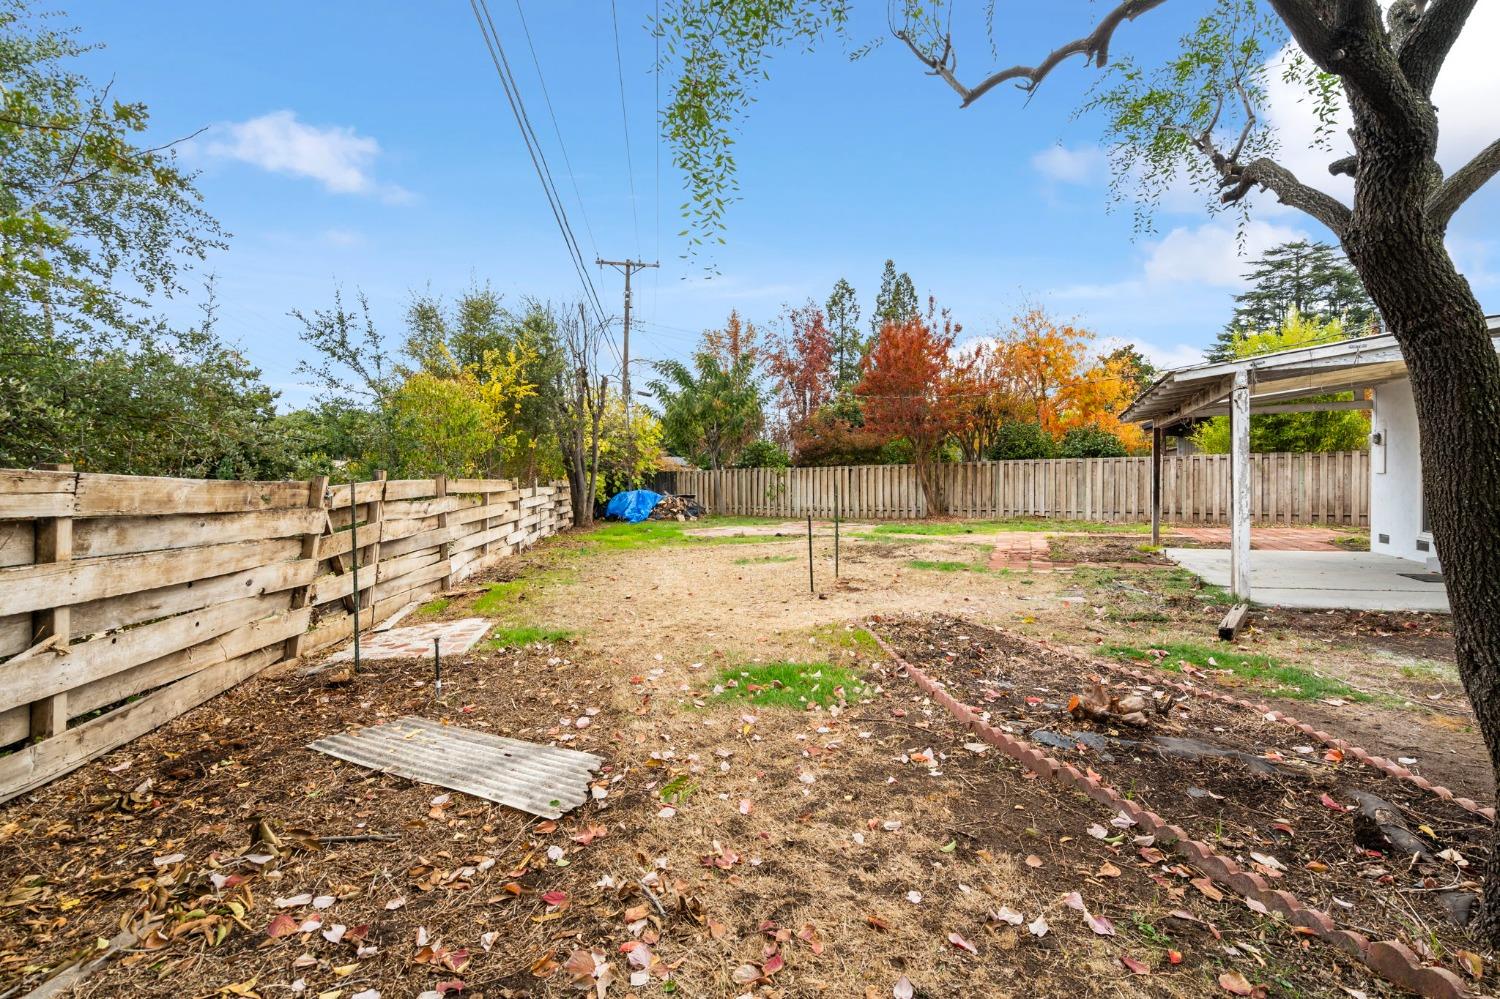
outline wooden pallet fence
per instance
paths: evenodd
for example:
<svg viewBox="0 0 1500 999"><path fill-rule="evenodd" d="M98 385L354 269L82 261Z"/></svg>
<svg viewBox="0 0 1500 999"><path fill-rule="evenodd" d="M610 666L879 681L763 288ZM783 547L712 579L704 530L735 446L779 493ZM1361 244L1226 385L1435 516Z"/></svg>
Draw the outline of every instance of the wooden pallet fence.
<svg viewBox="0 0 1500 999"><path fill-rule="evenodd" d="M950 516L978 519L1032 517L1126 523L1150 520L1150 457L958 462L941 467ZM878 520L927 517L927 505L913 465L773 468L672 472L673 492L695 495L711 514L775 517L832 517L836 482L844 518ZM1251 458L1252 517L1261 524L1336 524L1368 527L1370 467L1367 452L1252 454ZM1230 455L1165 455L1163 462L1163 520L1179 524L1220 524L1229 522Z"/></svg>
<svg viewBox="0 0 1500 999"><path fill-rule="evenodd" d="M358 557L362 630L572 524L567 484L518 485L505 479L376 480L330 486L325 478L304 482L234 482L76 473L61 467L33 470L0 469L0 752L0 802L23 794L164 723L275 663L314 653L353 634L353 558Z"/></svg>

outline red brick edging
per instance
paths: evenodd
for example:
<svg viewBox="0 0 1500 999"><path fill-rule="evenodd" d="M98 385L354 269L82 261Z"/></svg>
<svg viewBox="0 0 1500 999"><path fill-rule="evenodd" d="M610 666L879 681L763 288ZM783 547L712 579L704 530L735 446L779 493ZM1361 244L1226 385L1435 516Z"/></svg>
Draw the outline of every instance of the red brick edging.
<svg viewBox="0 0 1500 999"><path fill-rule="evenodd" d="M866 628L877 643L910 678L961 723L974 731L986 742L1036 775L1068 785L1100 804L1126 814L1141 827L1160 837L1162 842L1216 882L1282 916L1350 956L1359 959L1382 978L1429 999L1467 999L1472 995L1459 977L1446 969L1425 966L1409 948L1395 940L1373 942L1358 932L1336 928L1330 915L1305 905L1286 890L1272 889L1260 874L1244 870L1232 859L1219 855L1205 843L1192 839L1185 830L1122 796L1100 778L1094 778L987 723L975 709L953 698L940 684L900 656L873 628Z"/></svg>
<svg viewBox="0 0 1500 999"><path fill-rule="evenodd" d="M1328 747L1334 748L1387 775L1407 782L1442 799L1450 801L1466 811L1492 822L1496 821L1496 808L1478 805L1473 799L1456 796L1449 788L1434 784L1395 761L1371 754L1362 748L1272 708L1268 704L1254 702L1183 681L1177 681L1102 659L1094 659L1105 670L1127 676L1151 686L1167 687L1194 696L1214 701L1258 714L1267 720L1288 725Z"/></svg>

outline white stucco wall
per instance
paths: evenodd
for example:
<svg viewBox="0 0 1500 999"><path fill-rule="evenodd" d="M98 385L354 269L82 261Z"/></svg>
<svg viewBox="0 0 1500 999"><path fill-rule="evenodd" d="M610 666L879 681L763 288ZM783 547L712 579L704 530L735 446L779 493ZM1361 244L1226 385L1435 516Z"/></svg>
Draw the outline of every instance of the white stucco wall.
<svg viewBox="0 0 1500 999"><path fill-rule="evenodd" d="M1403 379L1375 387L1371 426L1373 434L1381 434L1382 444L1371 443L1370 535L1371 551L1426 563L1437 555L1429 534L1422 532L1422 495L1419 435L1410 382ZM1421 543L1428 545L1425 551L1417 547Z"/></svg>

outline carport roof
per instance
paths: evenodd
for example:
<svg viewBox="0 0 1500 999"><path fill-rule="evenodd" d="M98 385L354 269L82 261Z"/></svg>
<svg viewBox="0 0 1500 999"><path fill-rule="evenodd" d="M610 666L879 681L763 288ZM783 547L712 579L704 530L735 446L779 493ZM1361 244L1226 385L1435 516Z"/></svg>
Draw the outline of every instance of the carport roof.
<svg viewBox="0 0 1500 999"><path fill-rule="evenodd" d="M1190 417L1214 414L1205 411L1224 406L1236 372L1244 369L1250 375L1252 412L1258 403L1287 402L1307 396L1355 390L1404 377L1407 369L1394 335L1382 334L1299 348L1224 362L1208 362L1169 371L1157 379L1122 415L1123 419L1152 426L1168 427ZM1486 318L1492 336L1500 336L1500 315Z"/></svg>

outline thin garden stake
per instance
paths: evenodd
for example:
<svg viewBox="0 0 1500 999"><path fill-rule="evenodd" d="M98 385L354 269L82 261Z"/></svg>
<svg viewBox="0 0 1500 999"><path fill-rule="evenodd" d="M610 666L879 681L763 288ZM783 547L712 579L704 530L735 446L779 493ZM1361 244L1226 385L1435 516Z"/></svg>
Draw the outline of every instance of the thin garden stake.
<svg viewBox="0 0 1500 999"><path fill-rule="evenodd" d="M435 700L441 700L442 694L442 679L440 649L440 637L435 635L433 640L434 650L435 695Z"/></svg>
<svg viewBox="0 0 1500 999"><path fill-rule="evenodd" d="M360 592L358 578L359 550L357 539L357 520L355 500L356 485L351 476L350 481L351 546L353 597L353 672L358 673L360 669L360 631L359 622Z"/></svg>
<svg viewBox="0 0 1500 999"><path fill-rule="evenodd" d="M840 571L839 557L840 553L840 518L841 506L838 474L836 472L833 484L834 500L834 557L835 579L839 579Z"/></svg>
<svg viewBox="0 0 1500 999"><path fill-rule="evenodd" d="M810 513L807 517L808 570L809 578L809 591L815 593L813 558L813 536L812 517Z"/></svg>

